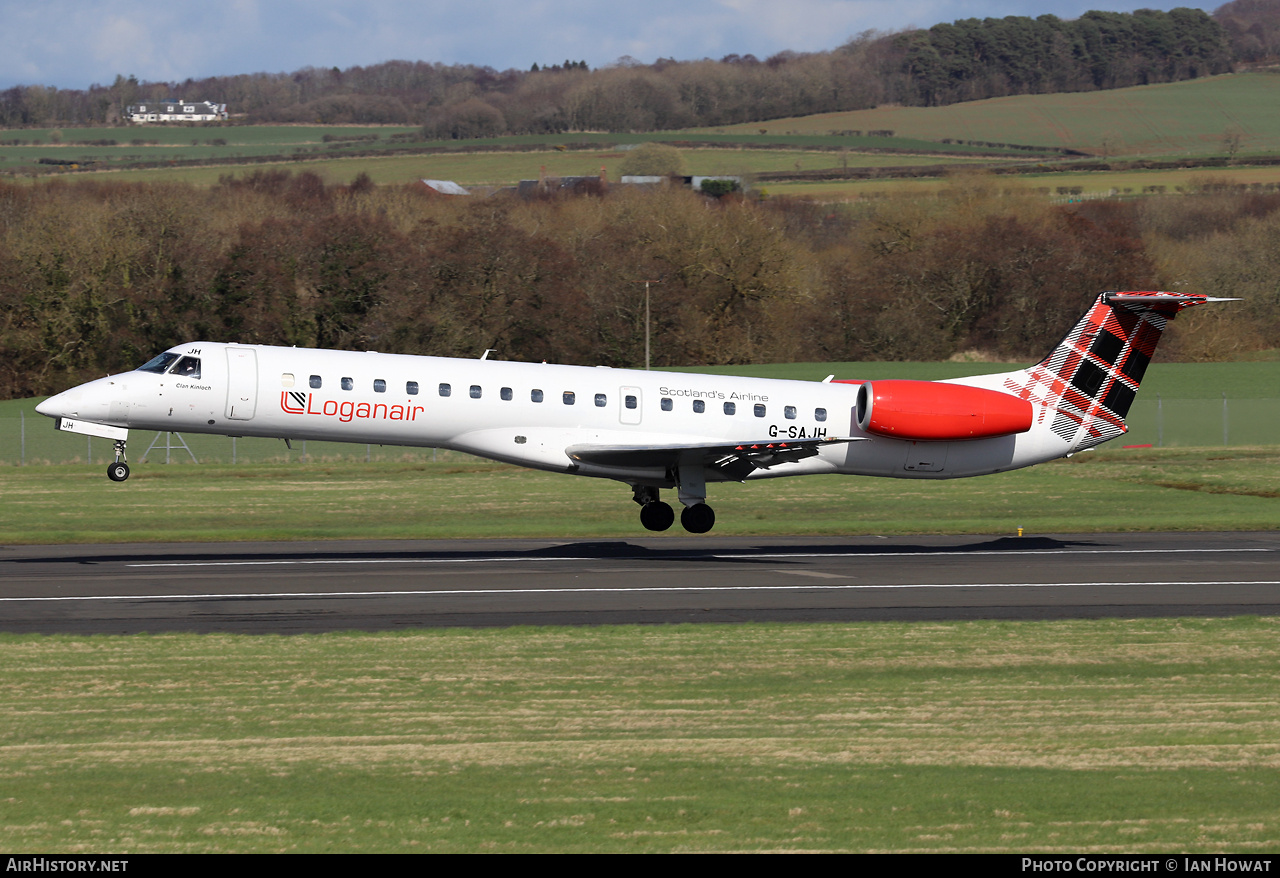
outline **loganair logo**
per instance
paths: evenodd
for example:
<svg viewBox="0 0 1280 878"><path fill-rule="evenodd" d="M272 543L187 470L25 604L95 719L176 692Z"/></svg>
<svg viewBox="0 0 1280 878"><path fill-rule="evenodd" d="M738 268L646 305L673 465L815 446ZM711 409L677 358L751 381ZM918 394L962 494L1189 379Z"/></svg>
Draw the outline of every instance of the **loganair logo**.
<svg viewBox="0 0 1280 878"><path fill-rule="evenodd" d="M334 417L343 422L369 419L373 420L414 421L418 413L425 411L424 407L407 401L403 405L397 404L328 400L317 400L314 395L297 391L281 391L280 408L286 414Z"/></svg>

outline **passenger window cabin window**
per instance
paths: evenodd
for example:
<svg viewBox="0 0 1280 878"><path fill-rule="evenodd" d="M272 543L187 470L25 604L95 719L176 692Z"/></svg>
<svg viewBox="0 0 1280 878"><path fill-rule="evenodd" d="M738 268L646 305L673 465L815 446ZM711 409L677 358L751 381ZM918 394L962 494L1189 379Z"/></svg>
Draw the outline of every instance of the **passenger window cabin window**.
<svg viewBox="0 0 1280 878"><path fill-rule="evenodd" d="M605 407L607 404L607 395L603 393L598 393L594 395L594 404L598 407Z"/></svg>
<svg viewBox="0 0 1280 878"><path fill-rule="evenodd" d="M444 397L449 397L451 394L451 385L448 383L439 383L439 396Z"/></svg>
<svg viewBox="0 0 1280 878"><path fill-rule="evenodd" d="M354 380L350 377L342 377L340 381L341 387L345 391L351 391L354 387Z"/></svg>
<svg viewBox="0 0 1280 878"><path fill-rule="evenodd" d="M624 401L625 407L630 410L638 409L638 398L633 395L627 395Z"/></svg>
<svg viewBox="0 0 1280 878"><path fill-rule="evenodd" d="M322 386L322 380L320 375L311 375L309 378L309 387L313 389L320 389Z"/></svg>
<svg viewBox="0 0 1280 878"><path fill-rule="evenodd" d="M531 401L535 403L542 403L544 400L544 392L540 389L532 389L530 395Z"/></svg>
<svg viewBox="0 0 1280 878"><path fill-rule="evenodd" d="M762 404L755 404L753 412L755 417L760 418L764 418L766 415L766 406Z"/></svg>
<svg viewBox="0 0 1280 878"><path fill-rule="evenodd" d="M795 419L797 416L797 410L795 406L784 406L784 417L788 419Z"/></svg>
<svg viewBox="0 0 1280 878"><path fill-rule="evenodd" d="M725 415L732 415L736 414L736 404L732 402L725 402L723 406L723 410Z"/></svg>
<svg viewBox="0 0 1280 878"><path fill-rule="evenodd" d="M673 403L672 399L668 398L662 398L660 404L661 410L666 411L672 411L673 407Z"/></svg>
<svg viewBox="0 0 1280 878"><path fill-rule="evenodd" d="M415 381L406 381L406 395L417 395L419 392L419 384Z"/></svg>
<svg viewBox="0 0 1280 878"><path fill-rule="evenodd" d="M283 373L281 381L283 387L290 388L294 386L295 382L295 376L291 373Z"/></svg>
<svg viewBox="0 0 1280 878"><path fill-rule="evenodd" d="M576 396L574 392L570 391L565 391L562 395L563 405L574 405L576 401Z"/></svg>
<svg viewBox="0 0 1280 878"><path fill-rule="evenodd" d="M825 408L815 408L815 420L819 422L825 422L827 418L827 412Z"/></svg>
<svg viewBox="0 0 1280 878"><path fill-rule="evenodd" d="M705 401L700 399L694 400L692 406L695 413L705 413Z"/></svg>
<svg viewBox="0 0 1280 878"><path fill-rule="evenodd" d="M480 399L482 396L482 389L480 385L471 385L469 389L469 394L472 399Z"/></svg>
<svg viewBox="0 0 1280 878"><path fill-rule="evenodd" d="M375 379L373 383L373 388L376 393L385 393L386 389L386 381L383 379Z"/></svg>
<svg viewBox="0 0 1280 878"><path fill-rule="evenodd" d="M509 401L513 399L513 390L509 387L502 387L500 390L500 398L505 401Z"/></svg>

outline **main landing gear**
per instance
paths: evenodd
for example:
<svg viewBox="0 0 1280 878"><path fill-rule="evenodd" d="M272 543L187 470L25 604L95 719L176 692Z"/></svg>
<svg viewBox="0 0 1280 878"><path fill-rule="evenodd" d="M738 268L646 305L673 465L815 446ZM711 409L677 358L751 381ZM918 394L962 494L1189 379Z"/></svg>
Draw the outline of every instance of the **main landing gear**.
<svg viewBox="0 0 1280 878"><path fill-rule="evenodd" d="M671 506L659 499L659 492L656 487L644 486L633 486L633 500L641 506L640 517L642 525L648 530L657 532L665 531L671 527L675 519L675 514ZM680 500L685 504L680 516L680 521L683 528L690 533L699 534L710 532L715 522L715 514L712 508L703 502L704 498L688 496L682 489Z"/></svg>
<svg viewBox="0 0 1280 878"><path fill-rule="evenodd" d="M113 481L122 482L128 479L131 470L125 460L125 452L126 444L125 440L116 440L114 444L115 458L115 462L109 465L107 471L108 478Z"/></svg>
<svg viewBox="0 0 1280 878"><path fill-rule="evenodd" d="M675 515L671 506L667 503L655 500L641 506L640 518L643 526L648 530L658 532L668 530L675 520Z"/></svg>
<svg viewBox="0 0 1280 878"><path fill-rule="evenodd" d="M700 534L705 533L711 530L715 522L715 515L713 509L705 503L698 503L682 509L681 518L681 524L689 533Z"/></svg>

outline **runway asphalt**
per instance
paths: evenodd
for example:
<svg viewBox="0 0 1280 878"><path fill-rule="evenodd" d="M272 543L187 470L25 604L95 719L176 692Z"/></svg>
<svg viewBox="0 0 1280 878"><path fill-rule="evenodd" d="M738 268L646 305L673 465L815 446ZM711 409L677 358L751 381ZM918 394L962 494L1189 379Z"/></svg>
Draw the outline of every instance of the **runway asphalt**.
<svg viewBox="0 0 1280 878"><path fill-rule="evenodd" d="M623 541L425 541L96 545L0 548L0 631L49 633L228 632L269 634L459 626L779 621L1023 619L1270 614L1280 613L1280 532L1076 535L804 538L649 537Z"/></svg>

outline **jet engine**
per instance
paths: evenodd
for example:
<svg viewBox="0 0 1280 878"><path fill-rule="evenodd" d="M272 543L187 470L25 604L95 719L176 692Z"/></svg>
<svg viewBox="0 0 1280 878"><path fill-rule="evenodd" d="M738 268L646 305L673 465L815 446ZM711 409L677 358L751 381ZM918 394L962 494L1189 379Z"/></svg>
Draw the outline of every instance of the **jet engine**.
<svg viewBox="0 0 1280 878"><path fill-rule="evenodd" d="M857 424L863 431L876 435L899 439L923 441L969 440L1001 436L1029 431L1033 422L1033 406L1026 400L998 391L962 385L912 380L885 380L862 383L857 396Z"/></svg>

